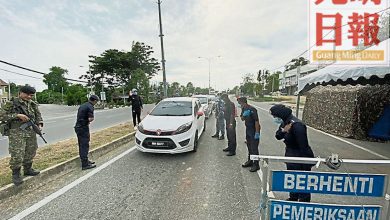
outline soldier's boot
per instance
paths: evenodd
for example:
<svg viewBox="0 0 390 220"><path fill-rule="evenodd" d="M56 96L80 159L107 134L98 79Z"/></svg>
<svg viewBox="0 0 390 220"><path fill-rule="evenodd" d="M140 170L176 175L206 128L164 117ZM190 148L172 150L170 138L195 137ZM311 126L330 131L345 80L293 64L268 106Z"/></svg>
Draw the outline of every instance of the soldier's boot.
<svg viewBox="0 0 390 220"><path fill-rule="evenodd" d="M259 162L260 161L254 161L252 164L252 165L249 171L251 172L255 172L260 169Z"/></svg>
<svg viewBox="0 0 390 220"><path fill-rule="evenodd" d="M223 140L225 138L224 135L222 135L217 139L219 140Z"/></svg>
<svg viewBox="0 0 390 220"><path fill-rule="evenodd" d="M219 136L217 133L211 136L213 138L218 138Z"/></svg>
<svg viewBox="0 0 390 220"><path fill-rule="evenodd" d="M29 164L25 164L24 167L24 175L27 176L35 176L39 174L41 172L38 170L36 170L32 168L32 163L27 163Z"/></svg>
<svg viewBox="0 0 390 220"><path fill-rule="evenodd" d="M12 169L12 179L13 183L17 186L23 183L23 179L21 175L21 168L19 167L20 168Z"/></svg>

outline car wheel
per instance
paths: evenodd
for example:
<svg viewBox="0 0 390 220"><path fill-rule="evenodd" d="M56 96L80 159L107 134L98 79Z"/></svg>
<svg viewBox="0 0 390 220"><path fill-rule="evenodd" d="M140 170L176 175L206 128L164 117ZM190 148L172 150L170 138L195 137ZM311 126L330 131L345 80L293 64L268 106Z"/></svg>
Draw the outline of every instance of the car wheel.
<svg viewBox="0 0 390 220"><path fill-rule="evenodd" d="M198 147L198 132L196 132L194 142L194 147L192 152L196 152Z"/></svg>

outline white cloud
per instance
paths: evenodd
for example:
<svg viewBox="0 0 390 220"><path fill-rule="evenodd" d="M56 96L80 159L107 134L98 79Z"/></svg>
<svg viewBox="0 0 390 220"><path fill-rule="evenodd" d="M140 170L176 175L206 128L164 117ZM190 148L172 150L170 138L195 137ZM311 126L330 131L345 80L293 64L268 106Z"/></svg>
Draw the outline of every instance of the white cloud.
<svg viewBox="0 0 390 220"><path fill-rule="evenodd" d="M274 68L284 64L296 56L307 48L307 34L306 1L298 0L277 0L248 0L244 1L230 0L191 0L185 1L167 0L162 3L163 26L165 36L164 41L167 72L167 79L172 82L177 81L183 84L191 81L197 86L208 86L208 62L204 59L198 59L199 56L210 57L221 55L221 59L213 59L211 65L211 85L221 89L231 88L241 82L241 77L247 73L255 73L261 68ZM106 49L115 48L121 50L129 50L132 41L141 41L154 47L156 59L161 60L157 4L153 1L135 1L130 2L124 1L115 1L111 3L100 4L90 1L81 3L80 8L71 1L56 1L52 4L50 0L32 10L20 12L16 8L0 6L0 18L9 20L0 24L0 41L4 43L0 52L0 58L46 72L53 64L67 69L71 72L70 77L77 78L83 70L79 65L88 66L88 54L98 55ZM153 79L162 81L162 72ZM0 70L0 78L5 76Z"/></svg>

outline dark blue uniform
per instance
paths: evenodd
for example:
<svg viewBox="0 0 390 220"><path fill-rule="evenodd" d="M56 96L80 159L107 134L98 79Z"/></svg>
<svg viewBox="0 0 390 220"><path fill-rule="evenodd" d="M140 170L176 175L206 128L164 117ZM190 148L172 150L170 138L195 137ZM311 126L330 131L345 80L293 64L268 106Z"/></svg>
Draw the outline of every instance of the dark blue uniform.
<svg viewBox="0 0 390 220"><path fill-rule="evenodd" d="M88 165L88 160L89 144L90 140L89 123L89 118L94 118L94 109L93 105L89 102L86 102L79 107L77 115L77 119L75 127L75 131L77 135L79 147L79 153L83 168L84 167Z"/></svg>
<svg viewBox="0 0 390 220"><path fill-rule="evenodd" d="M280 126L275 136L278 140L283 140L286 146L285 151L285 157L305 157L314 158L314 154L311 148L308 143L307 133L307 129L305 124L295 117L290 115ZM290 197L289 200L296 201L306 202L310 202L311 198L310 193L290 193ZM287 170L297 170L310 171L313 165L309 164L290 163L286 163ZM292 124L291 128L289 132L283 132L282 128L286 125L291 123Z"/></svg>
<svg viewBox="0 0 390 220"><path fill-rule="evenodd" d="M243 108L242 107L242 112L250 110L250 115L246 117L244 117L245 121L246 131L246 139L248 151L248 157L249 159L249 155L259 155L259 148L258 150L259 143L259 139L255 139L255 135L256 131L255 123L259 121L257 110L252 106L248 105L247 107Z"/></svg>
<svg viewBox="0 0 390 220"><path fill-rule="evenodd" d="M235 154L236 152L236 148L237 144L236 139L236 125L235 114L236 114L235 110L235 106L233 102L225 102L225 108L224 115L226 123L226 127L228 143L228 151ZM231 124L232 126L230 127L229 125Z"/></svg>
<svg viewBox="0 0 390 220"><path fill-rule="evenodd" d="M133 125L136 126L138 120L138 125L141 121L141 110L143 107L143 105L141 97L138 95L137 95L134 94L129 97L132 107L132 111Z"/></svg>

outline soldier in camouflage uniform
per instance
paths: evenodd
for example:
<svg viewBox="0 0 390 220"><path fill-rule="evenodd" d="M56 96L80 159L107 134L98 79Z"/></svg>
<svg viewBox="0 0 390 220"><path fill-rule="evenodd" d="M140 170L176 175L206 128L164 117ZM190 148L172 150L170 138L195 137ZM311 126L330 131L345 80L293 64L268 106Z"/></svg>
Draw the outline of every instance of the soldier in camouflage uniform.
<svg viewBox="0 0 390 220"><path fill-rule="evenodd" d="M20 185L23 181L21 174L21 168L23 165L24 175L27 176L34 176L39 174L40 172L32 168L32 163L38 147L36 134L31 126L23 130L19 127L31 119L26 115L22 114L15 109L14 105L16 104L21 105L41 129L43 125L42 117L37 104L31 100L36 91L33 87L27 86L20 87L19 96L11 101L6 103L2 109L0 109L0 121L7 121L9 126L9 131L8 135L9 141L9 152L11 156L10 163L10 167L12 170L12 179L15 185Z"/></svg>

